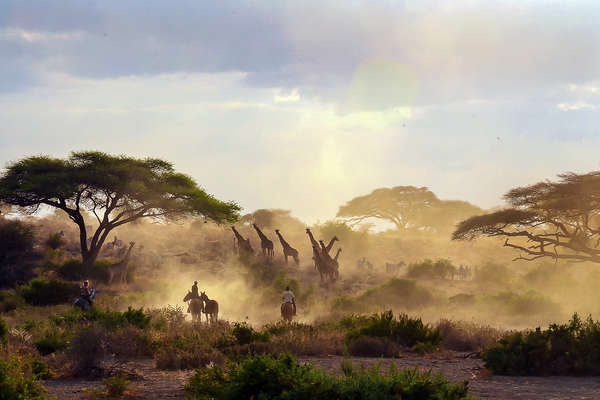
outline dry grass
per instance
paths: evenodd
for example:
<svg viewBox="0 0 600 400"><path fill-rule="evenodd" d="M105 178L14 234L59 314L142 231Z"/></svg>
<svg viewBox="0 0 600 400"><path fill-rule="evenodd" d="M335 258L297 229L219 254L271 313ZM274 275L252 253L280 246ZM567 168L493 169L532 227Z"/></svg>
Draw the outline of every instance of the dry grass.
<svg viewBox="0 0 600 400"><path fill-rule="evenodd" d="M483 325L472 322L462 321L454 321L446 319L442 319L436 324L442 335L444 348L451 350L462 351L475 351L480 352L497 342L502 337L506 335L506 331L486 325Z"/></svg>

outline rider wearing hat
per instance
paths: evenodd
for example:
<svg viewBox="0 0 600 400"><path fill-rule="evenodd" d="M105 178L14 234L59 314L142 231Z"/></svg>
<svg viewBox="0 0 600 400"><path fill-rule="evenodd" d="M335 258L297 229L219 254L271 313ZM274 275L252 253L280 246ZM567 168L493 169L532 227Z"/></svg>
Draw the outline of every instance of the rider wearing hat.
<svg viewBox="0 0 600 400"><path fill-rule="evenodd" d="M198 282L196 281L194 281L194 283L191 289L191 293L193 298L199 298L200 296L199 297L198 284L197 286Z"/></svg>

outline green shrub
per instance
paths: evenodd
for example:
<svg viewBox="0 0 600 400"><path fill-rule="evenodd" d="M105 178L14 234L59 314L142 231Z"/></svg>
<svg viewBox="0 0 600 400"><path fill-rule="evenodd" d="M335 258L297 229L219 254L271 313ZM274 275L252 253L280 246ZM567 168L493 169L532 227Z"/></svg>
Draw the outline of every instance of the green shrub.
<svg viewBox="0 0 600 400"><path fill-rule="evenodd" d="M309 364L301 364L290 354L283 354L276 358L268 355L252 356L230 364L224 369L217 366L199 369L186 386L187 395L193 399L247 399L254 398L266 400L277 399L337 399L341 400L360 399L445 399L450 400L469 399L467 383L450 383L440 375L434 375L430 373L419 373L416 369L397 371L394 366L383 372L377 364L367 370L363 369L355 371L350 364L344 370L346 375L341 377L329 375Z"/></svg>
<svg viewBox="0 0 600 400"><path fill-rule="evenodd" d="M426 324L424 324L420 318L411 318L405 314L400 314L396 318L391 311L387 311L380 314L373 314L370 318L367 324L359 328L352 330L346 334L346 343L349 345L355 340L362 336L382 338L387 338L396 343L402 346L413 347L417 345L420 350L425 347L433 349L436 348L441 344L442 338L439 329L435 329Z"/></svg>
<svg viewBox="0 0 600 400"><path fill-rule="evenodd" d="M25 305L25 300L14 291L10 290L2 290L0 293L0 313L5 313L16 309Z"/></svg>
<svg viewBox="0 0 600 400"><path fill-rule="evenodd" d="M38 400L42 400L47 399L45 388L39 382L36 376L31 369L31 365L19 356L13 355L5 360L0 360L0 399Z"/></svg>
<svg viewBox="0 0 600 400"><path fill-rule="evenodd" d="M37 339L33 343L36 348L42 355L46 355L62 350L66 349L68 345L67 335L62 331L56 328L57 327L53 327L46 330L41 338Z"/></svg>
<svg viewBox="0 0 600 400"><path fill-rule="evenodd" d="M135 309L129 306L127 310L123 312L107 310L102 310L97 307L93 307L84 312L77 308L73 308L65 313L59 314L50 318L53 323L58 326L64 325L70 327L84 323L97 322L109 329L116 329L131 325L141 329L145 329L149 327L152 318L149 314L145 312L143 308Z"/></svg>
<svg viewBox="0 0 600 400"><path fill-rule="evenodd" d="M30 280L34 275L33 270L35 266L35 261L40 257L34 249L34 243L35 235L33 226L17 219L8 219L0 218L0 277L0 288L8 288L13 287L17 282Z"/></svg>
<svg viewBox="0 0 600 400"><path fill-rule="evenodd" d="M407 273L408 277L416 279L452 279L457 274L458 270L448 259L441 259L434 262L431 259L427 259L420 263L413 263L408 266Z"/></svg>
<svg viewBox="0 0 600 400"><path fill-rule="evenodd" d="M105 260L96 260L91 268L85 268L80 260L72 259L65 262L61 265L57 267L57 274L63 279L74 281L80 281L85 279L89 279L96 282L107 283L109 279L109 267L113 264L109 261Z"/></svg>
<svg viewBox="0 0 600 400"><path fill-rule="evenodd" d="M121 374L102 379L102 382L106 389L106 394L110 397L121 397L125 392L131 383L124 375Z"/></svg>
<svg viewBox="0 0 600 400"><path fill-rule="evenodd" d="M268 331L262 332L258 332L250 326L244 322L245 323L234 323L234 327L232 331L232 334L235 338L238 344L243 345L249 344L255 341L267 342L270 340L271 336Z"/></svg>
<svg viewBox="0 0 600 400"><path fill-rule="evenodd" d="M583 322L576 313L567 324L551 324L547 330L537 329L533 331L517 332L502 339L483 353L483 357L486 367L498 375L600 375L600 322L595 321L590 317Z"/></svg>
<svg viewBox="0 0 600 400"><path fill-rule="evenodd" d="M64 303L72 302L79 293L79 287L77 284L56 280L47 280L43 278L37 278L32 280L27 284L20 287L21 294L27 303L40 306L61 304Z"/></svg>

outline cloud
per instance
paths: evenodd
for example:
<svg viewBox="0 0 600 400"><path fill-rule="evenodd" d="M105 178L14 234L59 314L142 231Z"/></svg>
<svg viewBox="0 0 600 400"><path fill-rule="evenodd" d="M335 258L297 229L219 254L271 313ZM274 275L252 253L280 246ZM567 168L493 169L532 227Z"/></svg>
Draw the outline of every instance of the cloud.
<svg viewBox="0 0 600 400"><path fill-rule="evenodd" d="M556 107L562 111L569 111L590 110L595 110L599 108L599 106L592 104L591 104L584 102L577 102L573 103L559 103Z"/></svg>

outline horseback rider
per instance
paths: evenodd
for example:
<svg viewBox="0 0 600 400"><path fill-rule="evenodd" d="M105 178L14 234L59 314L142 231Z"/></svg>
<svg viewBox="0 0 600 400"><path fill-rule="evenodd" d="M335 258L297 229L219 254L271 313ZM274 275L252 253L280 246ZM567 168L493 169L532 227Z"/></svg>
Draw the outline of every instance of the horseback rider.
<svg viewBox="0 0 600 400"><path fill-rule="evenodd" d="M196 281L194 281L194 283L191 289L191 292L192 298L200 298L198 288L198 282Z"/></svg>
<svg viewBox="0 0 600 400"><path fill-rule="evenodd" d="M84 280L82 285L81 288L80 296L84 299L89 302L90 306L94 305L93 304L93 301L91 295L91 289L89 285L89 281L88 280Z"/></svg>
<svg viewBox="0 0 600 400"><path fill-rule="evenodd" d="M294 313L293 314L295 317L296 313L296 306L294 293L290 290L289 286L286 286L285 290L282 295L282 304L281 308L283 311L283 306L287 303L291 303L293 306Z"/></svg>

